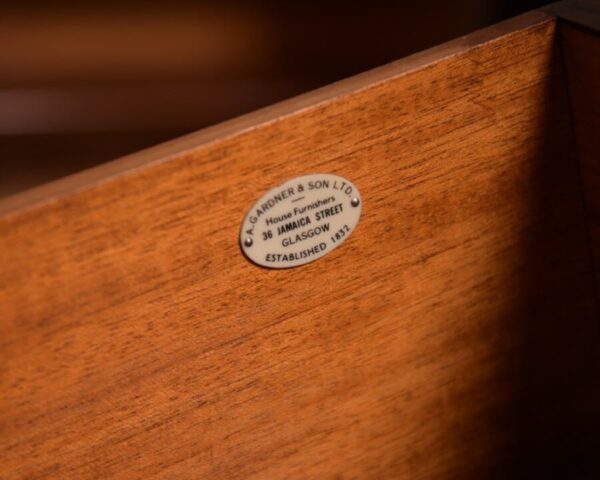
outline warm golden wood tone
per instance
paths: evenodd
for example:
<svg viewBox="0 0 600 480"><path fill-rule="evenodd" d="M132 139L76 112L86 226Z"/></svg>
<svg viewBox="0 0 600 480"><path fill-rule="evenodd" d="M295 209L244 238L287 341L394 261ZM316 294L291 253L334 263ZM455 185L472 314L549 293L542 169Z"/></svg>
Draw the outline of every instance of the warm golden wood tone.
<svg viewBox="0 0 600 480"><path fill-rule="evenodd" d="M213 478L220 479L435 478L596 478L598 462L598 310L564 74L556 36L556 20L548 14L533 13L271 108L0 202L0 379L0 453L2 478ZM319 261L292 270L271 271L248 264L237 245L238 229L248 207L267 189L294 176L311 172L330 172L346 176L360 188L364 201L363 217L349 241Z"/></svg>

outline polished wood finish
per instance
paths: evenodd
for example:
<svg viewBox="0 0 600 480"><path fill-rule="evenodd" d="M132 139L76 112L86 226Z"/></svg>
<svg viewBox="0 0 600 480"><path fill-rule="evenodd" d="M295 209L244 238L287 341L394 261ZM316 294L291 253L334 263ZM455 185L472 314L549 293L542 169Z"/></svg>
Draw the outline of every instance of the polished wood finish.
<svg viewBox="0 0 600 480"><path fill-rule="evenodd" d="M544 13L531 13L352 79L0 202L0 454L3 478L473 478L591 478L597 471L598 389L598 309L561 53L556 43L556 19ZM337 173L357 183L364 200L363 217L350 240L321 260L293 270L273 271L253 266L242 256L237 241L239 226L248 207L267 189L297 175L318 171Z"/></svg>

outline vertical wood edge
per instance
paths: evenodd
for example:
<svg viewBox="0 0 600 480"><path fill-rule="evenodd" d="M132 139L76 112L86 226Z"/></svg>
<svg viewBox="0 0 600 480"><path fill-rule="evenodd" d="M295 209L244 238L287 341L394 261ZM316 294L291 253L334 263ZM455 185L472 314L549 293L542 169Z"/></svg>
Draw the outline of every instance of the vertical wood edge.
<svg viewBox="0 0 600 480"><path fill-rule="evenodd" d="M582 77L596 78L596 84L600 83L600 68L594 73L593 59L589 58L580 63L586 54L573 45L569 34L588 36L597 40L596 45L590 45L600 58L600 3L596 3L595 15L588 18L596 23L596 28L590 28L589 22L577 21L576 17L570 14L573 10L569 7L573 4L591 4L591 2L561 2L550 5L556 10L570 15L561 15L557 27L557 37L567 90L566 94L569 108L569 113L576 159L578 166L580 188L586 223L587 235L596 293L596 303L598 307L598 316L600 320L600 231L597 223L600 216L598 209L600 202L600 184L590 171L595 156L597 162L600 158L600 151L590 150L591 135L582 124L585 116L583 103L590 112L600 111L600 95L591 89L581 88ZM600 117L593 122L600 125ZM576 51L578 59L573 58ZM579 9L579 13L584 11Z"/></svg>

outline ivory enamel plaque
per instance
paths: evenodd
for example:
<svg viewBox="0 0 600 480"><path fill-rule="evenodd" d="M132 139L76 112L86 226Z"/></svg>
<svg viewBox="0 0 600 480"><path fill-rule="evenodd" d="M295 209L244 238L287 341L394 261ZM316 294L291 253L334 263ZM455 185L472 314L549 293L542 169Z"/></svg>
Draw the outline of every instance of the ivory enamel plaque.
<svg viewBox="0 0 600 480"><path fill-rule="evenodd" d="M350 235L358 224L362 208L362 201L357 187L345 178L331 174L312 174L294 178L272 189L262 196L252 207L244 219L240 234L240 241L244 254L256 264L266 267L279 269L299 266L316 260L341 245Z"/></svg>

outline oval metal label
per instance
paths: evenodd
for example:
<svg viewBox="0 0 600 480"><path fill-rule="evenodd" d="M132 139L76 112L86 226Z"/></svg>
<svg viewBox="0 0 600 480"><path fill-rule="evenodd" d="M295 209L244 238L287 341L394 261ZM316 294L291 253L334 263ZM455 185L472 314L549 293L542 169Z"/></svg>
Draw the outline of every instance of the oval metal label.
<svg viewBox="0 0 600 480"><path fill-rule="evenodd" d="M295 178L269 191L254 204L244 219L240 234L240 240L243 252L250 260L264 267L281 269L299 266L316 260L341 245L350 235L357 225L361 214L362 202L358 189L348 179L332 174L312 174Z"/></svg>

